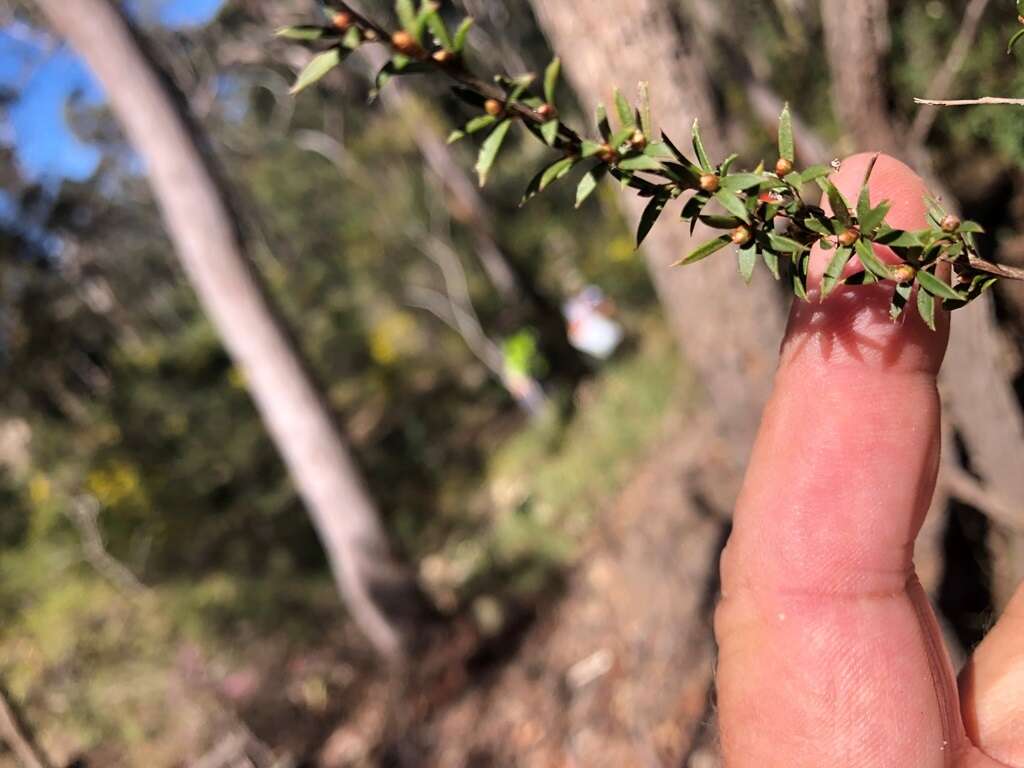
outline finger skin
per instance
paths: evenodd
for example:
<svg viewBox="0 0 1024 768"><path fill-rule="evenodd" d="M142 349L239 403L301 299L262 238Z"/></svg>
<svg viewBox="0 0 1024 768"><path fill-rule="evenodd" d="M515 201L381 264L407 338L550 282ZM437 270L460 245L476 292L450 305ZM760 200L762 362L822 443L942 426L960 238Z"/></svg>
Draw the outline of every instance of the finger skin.
<svg viewBox="0 0 1024 768"><path fill-rule="evenodd" d="M970 749L962 727L950 663L941 645L938 627L912 569L913 545L933 492L939 457L939 402L935 382L948 336L947 319L932 333L912 311L895 325L888 317L889 286L839 289L825 301L797 302L792 312L772 400L767 407L722 563L722 599L716 617L719 657L718 682L723 754L727 768L911 767L950 766ZM894 204L888 222L903 229L925 226L924 186L912 171L894 159L881 156L870 178L873 204L887 198ZM834 181L850 200L856 200L870 156L847 159ZM827 254L817 253L813 262L819 276Z"/></svg>
<svg viewBox="0 0 1024 768"><path fill-rule="evenodd" d="M1024 586L1012 600L999 622L976 650L971 660L961 674L960 695L964 721L970 738L984 753L1008 766L1024 767Z"/></svg>

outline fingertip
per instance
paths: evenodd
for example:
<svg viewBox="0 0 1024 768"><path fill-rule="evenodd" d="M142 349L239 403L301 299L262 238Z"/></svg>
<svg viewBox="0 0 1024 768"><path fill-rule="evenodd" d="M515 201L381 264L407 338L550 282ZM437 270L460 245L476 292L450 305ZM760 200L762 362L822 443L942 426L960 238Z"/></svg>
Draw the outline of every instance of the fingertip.
<svg viewBox="0 0 1024 768"><path fill-rule="evenodd" d="M894 321L890 313L895 286L893 282L868 286L839 286L823 302L817 289L832 253L816 245L812 252L809 281L812 290L809 301L794 303L783 349L782 364L807 363L816 366L849 362L876 368L937 373L944 357L949 331L948 314L940 309L936 311L936 331L929 329L918 313L913 296L900 317ZM919 175L909 166L890 155L879 153L861 153L847 158L830 178L851 205L855 204L866 182L872 207L887 201L891 207L885 222L896 229L918 230L927 226L929 189ZM890 248L874 245L875 254L885 263L897 264L901 261ZM855 257L847 266L847 275L863 270ZM829 202L825 198L821 206L831 214Z"/></svg>

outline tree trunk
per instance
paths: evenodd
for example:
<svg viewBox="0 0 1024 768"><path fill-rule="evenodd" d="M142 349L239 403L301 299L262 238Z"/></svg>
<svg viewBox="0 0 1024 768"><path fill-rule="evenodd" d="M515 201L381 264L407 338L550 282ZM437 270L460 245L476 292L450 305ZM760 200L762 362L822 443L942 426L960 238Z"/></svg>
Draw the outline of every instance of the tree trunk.
<svg viewBox="0 0 1024 768"><path fill-rule="evenodd" d="M688 361L701 378L715 423L705 455L717 469L716 502L729 505L747 459L768 391L783 326L783 309L769 278L762 272L750 287L743 286L734 263L724 255L681 270L670 270L668 266L712 234L700 226L692 239L686 226L669 215L652 230L643 250L670 327ZM631 94L641 80L649 82L656 124L679 143L688 135L694 118L700 117L709 151L721 158L718 126L704 66L689 53L664 0L636 0L612 15L605 0L530 0L536 14L554 49L562 53L567 74L585 106L609 101L613 85ZM633 221L637 221L646 202L625 191L622 200Z"/></svg>
<svg viewBox="0 0 1024 768"><path fill-rule="evenodd" d="M324 401L272 307L249 260L220 175L178 93L152 59L126 19L109 0L38 0L38 5L59 33L76 49L105 88L113 110L148 167L150 182L181 263L222 341L248 382L249 391L307 506L325 548L336 581L352 617L383 656L399 660L408 650L422 603L413 577L392 558L378 514Z"/></svg>

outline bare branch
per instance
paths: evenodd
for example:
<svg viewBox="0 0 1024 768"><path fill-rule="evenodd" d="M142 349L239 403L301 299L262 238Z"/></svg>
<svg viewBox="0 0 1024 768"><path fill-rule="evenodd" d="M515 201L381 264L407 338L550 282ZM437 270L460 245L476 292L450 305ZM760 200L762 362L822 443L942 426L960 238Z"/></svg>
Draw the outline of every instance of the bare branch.
<svg viewBox="0 0 1024 768"><path fill-rule="evenodd" d="M957 499L978 509L998 524L1014 532L1024 532L1024 515L1021 510L1008 503L997 494L984 486L982 482L969 473L956 462L949 462L944 468L943 481L949 494Z"/></svg>
<svg viewBox="0 0 1024 768"><path fill-rule="evenodd" d="M982 98L951 100L937 100L914 98L915 103L922 105L929 106L951 107L962 106L993 105L1003 105L1024 106L1024 99L1016 98L992 97L980 97Z"/></svg>
<svg viewBox="0 0 1024 768"><path fill-rule="evenodd" d="M28 727L22 722L17 713L15 708L8 698L2 686L0 686L0 741L5 742L25 768L50 768L51 764L46 758L43 752L34 739Z"/></svg>
<svg viewBox="0 0 1024 768"><path fill-rule="evenodd" d="M139 594L148 591L145 586L128 567L110 554L105 545L99 526L100 504L91 494L71 499L70 507L65 510L68 517L78 530L83 547L85 559L99 574L121 591L127 594Z"/></svg>
<svg viewBox="0 0 1024 768"><path fill-rule="evenodd" d="M927 88L927 92L935 96L941 96L948 92L956 76L960 71L970 50L971 45L975 39L980 21L991 0L971 0L966 10L957 36L942 67L936 74ZM915 118L910 133L910 141L915 144L921 143L927 138L938 114L934 108L922 108Z"/></svg>

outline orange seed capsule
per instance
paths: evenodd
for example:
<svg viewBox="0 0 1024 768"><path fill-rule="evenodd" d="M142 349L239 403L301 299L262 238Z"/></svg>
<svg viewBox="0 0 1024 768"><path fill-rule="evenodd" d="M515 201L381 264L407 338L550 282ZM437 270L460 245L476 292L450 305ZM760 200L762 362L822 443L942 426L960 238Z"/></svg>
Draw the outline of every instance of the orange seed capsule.
<svg viewBox="0 0 1024 768"><path fill-rule="evenodd" d="M750 242L752 235L750 229L745 226L739 226L731 232L731 238L733 243L738 246L743 246Z"/></svg>
<svg viewBox="0 0 1024 768"><path fill-rule="evenodd" d="M502 103L495 99L489 99L485 101L484 109L487 114L493 116L497 116L501 114L504 108Z"/></svg>
<svg viewBox="0 0 1024 768"><path fill-rule="evenodd" d="M784 177L792 172L794 168L793 163L789 160L785 158L779 158L776 164L775 169L776 174L780 177Z"/></svg>
<svg viewBox="0 0 1024 768"><path fill-rule="evenodd" d="M706 192L715 193L720 187L720 181L718 175L709 173L701 176L699 180L700 188Z"/></svg>
<svg viewBox="0 0 1024 768"><path fill-rule="evenodd" d="M838 236L837 240L840 246L849 247L855 244L860 237L860 233L858 229L854 227L855 228L849 228Z"/></svg>
<svg viewBox="0 0 1024 768"><path fill-rule="evenodd" d="M556 116L557 112L554 106L548 103L546 103L539 106L536 111L538 115L545 120L551 120Z"/></svg>
<svg viewBox="0 0 1024 768"><path fill-rule="evenodd" d="M951 214L946 216L945 216L941 222L941 227L944 232L953 233L960 229L962 222L957 216Z"/></svg>
<svg viewBox="0 0 1024 768"><path fill-rule="evenodd" d="M890 268L893 280L900 284L910 282L916 277L916 271L914 267L906 264L902 264Z"/></svg>
<svg viewBox="0 0 1024 768"><path fill-rule="evenodd" d="M343 31L347 31L353 24L353 19L350 13L346 12L338 12L333 18L333 25L337 28Z"/></svg>

